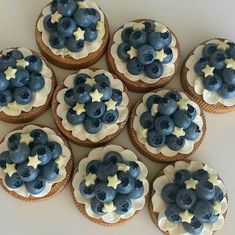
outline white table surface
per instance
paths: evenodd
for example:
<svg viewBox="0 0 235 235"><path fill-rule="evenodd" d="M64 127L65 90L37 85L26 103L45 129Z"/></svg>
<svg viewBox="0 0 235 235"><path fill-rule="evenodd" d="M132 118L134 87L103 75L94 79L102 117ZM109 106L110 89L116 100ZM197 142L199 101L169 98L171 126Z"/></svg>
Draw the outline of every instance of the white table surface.
<svg viewBox="0 0 235 235"><path fill-rule="evenodd" d="M96 0L108 17L112 33L120 26L129 21L140 18L151 18L162 22L168 26L176 33L182 49L182 60L198 44L203 41L215 37L222 37L235 40L235 32L234 28L235 16L234 12L235 2L231 0L222 1L218 0L199 0L195 1L183 0L115 0ZM89 234L100 235L125 235L162 234L152 222L146 207L128 222L116 228L107 228L94 224L81 215L73 203L68 185L59 195L47 201L38 203L29 203L20 201L10 196L0 188L0 234L5 235L65 235L85 235ZM235 173L235 142L235 112L221 115L217 115L206 113L207 123L207 134L203 143L199 149L191 158L203 161L216 169L226 184L230 199L228 215L223 229L215 234L234 234L235 208L235 186L234 181ZM38 51L34 35L35 23L41 9L47 4L49 0L0 0L0 49L16 46L24 46ZM120 144L135 151L147 165L149 169L149 180L161 169L164 165L152 162L141 155L130 142L126 129L111 143ZM45 124L55 128L50 110L31 123ZM76 164L91 149L72 144ZM0 138L17 125L0 122ZM67 71L54 67L59 83L72 71ZM179 73L169 85L180 89ZM101 68L107 68L104 58L95 65ZM131 93L133 103L143 95Z"/></svg>

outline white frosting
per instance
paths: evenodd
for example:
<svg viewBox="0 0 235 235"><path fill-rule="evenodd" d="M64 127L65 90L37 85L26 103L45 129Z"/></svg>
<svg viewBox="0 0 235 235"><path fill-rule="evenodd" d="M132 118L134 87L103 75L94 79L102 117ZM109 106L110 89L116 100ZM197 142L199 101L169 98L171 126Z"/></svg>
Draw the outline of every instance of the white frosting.
<svg viewBox="0 0 235 235"><path fill-rule="evenodd" d="M164 202L161 196L161 191L164 186L169 183L173 182L174 178L175 172L182 169L187 169L192 172L199 169L203 169L207 171L211 175L216 175L217 177L217 181L218 185L221 189L225 196L226 192L227 194L225 186L221 180L219 179L217 175L215 171L207 165L204 165L200 162L196 161L192 161L188 163L181 161L177 161L174 166L170 165L164 168L164 175L160 176L154 181L153 186L154 194L152 198L153 211L159 214L158 220L158 224L159 228L165 232L167 232L171 235L191 235L190 233L186 232L181 224L173 224L166 218L165 214L165 210L168 204ZM212 235L214 231L219 230L223 227L224 222L224 218L223 214L227 211L228 205L227 199L225 198L220 202L221 206L221 213L219 216L217 221L213 224L205 224L202 231L199 235Z"/></svg>
<svg viewBox="0 0 235 235"><path fill-rule="evenodd" d="M135 22L131 22L124 25L123 28L119 29L114 35L113 39L114 43L111 48L111 54L114 60L115 65L117 70L121 73L128 79L134 82L139 81L141 81L148 84L152 84L157 82L162 78L170 76L174 74L175 72L175 66L174 64L178 57L179 51L178 53L178 48L176 48L176 43L177 43L176 39L172 33L172 41L170 45L169 46L172 50L173 54L173 58L171 62L167 64L163 64L164 71L162 75L157 79L152 79L148 77L143 73L139 75L133 75L129 73L126 66L126 62L122 61L119 57L117 53L117 51L118 45L122 43L121 32L122 34L123 29L128 27L133 26L137 23ZM168 32L171 32L165 26L157 22L155 22L156 27L161 29L163 28L167 29Z"/></svg>
<svg viewBox="0 0 235 235"><path fill-rule="evenodd" d="M8 151L7 142L8 138L13 134L18 132L23 133L28 133L35 129L41 129L45 131L48 135L49 142L50 141L54 141L60 144L62 148L62 154L61 154L64 159L65 165L59 167L59 173L57 177L54 181L46 181L46 186L44 190L39 194L35 195L30 194L26 188L24 184L20 187L16 189L9 188L6 184L4 178L5 180L6 173L4 173L2 168L0 168L0 177L3 181L4 186L10 191L13 191L19 195L23 197L27 197L32 196L36 198L40 198L45 196L50 192L53 185L65 179L67 174L65 167L67 164L71 156L71 153L69 149L65 144L62 138L57 135L52 129L45 127L42 128L38 126L34 125L28 125L21 130L17 130L13 131L6 135L4 141L0 144L0 148L2 152L4 151Z"/></svg>
<svg viewBox="0 0 235 235"><path fill-rule="evenodd" d="M71 52L66 48L58 49L52 48L49 42L49 37L50 33L45 30L43 23L44 18L48 15L52 13L50 9L50 6L45 7L42 12L42 17L38 20L37 27L38 31L42 33L42 40L45 45L53 52L53 54L64 57L67 55L71 56L73 59L78 60L87 57L89 54L99 50L103 43L103 38L105 35L105 23L104 25L105 18L103 13L100 9L96 3L90 0L86 0L84 1L88 6L89 8L93 8L97 10L100 14L101 18L101 23L97 30L98 35L97 39L93 42L90 42L92 43L86 41L84 46L82 50L79 52Z"/></svg>
<svg viewBox="0 0 235 235"><path fill-rule="evenodd" d="M130 151L131 150L124 149L120 146L114 145L109 145L105 147L96 148L89 153L88 157L81 160L78 167L78 171L75 175L73 179L72 183L74 190L74 196L77 201L78 202L85 205L85 209L87 214L91 217L97 219L101 218L104 222L109 223L117 223L121 219L127 219L131 217L135 214L136 210L140 210L144 207L145 203L145 197L149 190L149 184L146 178L148 173L146 166L142 162L138 161L137 157L134 152ZM90 201L85 199L81 194L79 190L79 185L83 180L86 175L86 167L89 162L93 160L103 160L104 155L110 151L115 151L119 152L122 156L124 160L129 161L136 161L140 167L140 175L138 179L143 182L144 188L144 192L143 196L138 199L131 199L132 204L132 208L126 213L122 215L119 215L114 212L101 216L96 215L92 210L90 205Z"/></svg>
<svg viewBox="0 0 235 235"><path fill-rule="evenodd" d="M143 112L147 111L146 102L149 97L156 94L163 97L169 90L161 90L159 91L153 94L153 92L145 94L143 98L143 102L137 107L136 111L136 115L133 122L133 126L137 136L140 143L144 144L145 148L150 152L154 154L158 154L160 153L167 157L173 157L179 153L184 154L188 154L192 152L194 148L194 144L198 141L199 141L202 135L203 120L201 116L200 117L201 112L199 106L188 98L185 93L181 92L179 92L183 99L188 101L187 103L191 105L196 109L197 113L197 115L193 121L194 123L198 125L201 131L198 137L193 141L192 141L185 139L185 144L183 148L178 151L174 151L170 149L167 145L163 145L162 147L156 148L150 146L147 141L146 138L140 138L142 137L138 134L143 128L140 123L140 118Z"/></svg>
<svg viewBox="0 0 235 235"><path fill-rule="evenodd" d="M42 69L40 73L41 73L44 78L45 82L45 83L44 87L40 90L36 92L33 92L33 96L32 100L29 104L25 105L19 105L18 103L18 109L11 109L7 106L0 106L0 112L4 112L6 114L10 116L18 116L23 112L29 112L32 108L37 107L39 107L45 104L47 100L48 96L48 95L51 91L52 85L52 76L53 76L52 72L47 66L41 57L43 64ZM29 49L25 48L18 48L19 51L21 51L24 57L29 56L33 54ZM9 49L7 50L3 50L2 54L6 54L8 52L12 50L13 49Z"/></svg>
<svg viewBox="0 0 235 235"><path fill-rule="evenodd" d="M94 72L88 69L84 69L79 71L79 73L85 73L93 77L96 75L104 73L109 78L112 88L119 89L122 93L123 99L121 104L117 108L119 115L118 119L117 119L116 123L112 124L107 124L103 123L102 128L99 132L95 134L91 134L86 131L82 124L78 125L73 125L67 121L66 114L70 107L65 103L64 99L64 95L67 90L74 87L74 79L77 74L73 74L67 77L64 82L65 88L60 91L57 96L57 100L59 104L57 108L57 114L62 120L62 124L65 129L71 132L73 136L83 141L87 139L93 142L98 142L106 137L106 136L111 135L118 131L119 127L118 124L126 120L129 111L127 107L129 103L129 98L126 92L124 92L124 88L122 82L118 79L114 79L111 73L104 70L97 70Z"/></svg>
<svg viewBox="0 0 235 235"><path fill-rule="evenodd" d="M222 96L221 98L217 92L207 90L204 88L203 79L202 77L197 75L194 70L194 66L198 60L202 57L202 51L205 45L211 43L219 44L220 40L214 39L209 41L208 41L204 44L199 46L195 49L193 53L188 59L185 65L188 70L186 77L188 82L190 86L194 88L194 90L197 94L202 96L204 101L208 104L213 105L219 103L223 104L225 106L229 107L235 105L235 98L227 99L223 99Z"/></svg>

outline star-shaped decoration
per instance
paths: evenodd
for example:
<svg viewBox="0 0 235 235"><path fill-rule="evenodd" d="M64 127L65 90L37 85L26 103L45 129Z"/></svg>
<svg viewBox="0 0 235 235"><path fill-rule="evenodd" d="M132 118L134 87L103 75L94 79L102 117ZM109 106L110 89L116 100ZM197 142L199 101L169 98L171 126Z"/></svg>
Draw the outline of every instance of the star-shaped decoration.
<svg viewBox="0 0 235 235"><path fill-rule="evenodd" d="M84 38L85 31L83 30L79 27L77 29L73 34L75 37L76 41L83 40Z"/></svg>
<svg viewBox="0 0 235 235"><path fill-rule="evenodd" d="M15 78L16 76L17 69L11 68L13 67L8 67L8 68L4 73L6 77L7 80L10 80L11 78Z"/></svg>
<svg viewBox="0 0 235 235"><path fill-rule="evenodd" d="M212 76L214 75L214 69L216 68L212 67L208 66L210 65L206 65L206 66L203 70L202 68L202 72L203 72L205 77Z"/></svg>
<svg viewBox="0 0 235 235"><path fill-rule="evenodd" d="M214 214L216 215L221 214L222 208L221 207L221 203L217 201L214 201L213 204Z"/></svg>
<svg viewBox="0 0 235 235"><path fill-rule="evenodd" d="M29 133L25 134L21 134L20 144L21 143L28 145L29 145L29 143L33 142L33 138L31 137Z"/></svg>
<svg viewBox="0 0 235 235"><path fill-rule="evenodd" d="M177 137L185 136L185 132L184 132L183 128L180 128L176 126L175 125L173 133L171 133Z"/></svg>
<svg viewBox="0 0 235 235"><path fill-rule="evenodd" d="M156 51L155 58L156 59L160 61L161 63L163 61L166 56L167 58L167 56L164 51L164 49L159 50L161 51Z"/></svg>
<svg viewBox="0 0 235 235"><path fill-rule="evenodd" d="M198 180L193 180L195 179L191 178L190 179L185 181L186 189L196 189L197 184L199 183Z"/></svg>
<svg viewBox="0 0 235 235"><path fill-rule="evenodd" d="M79 8L89 8L89 7L85 1L79 1L78 4Z"/></svg>
<svg viewBox="0 0 235 235"><path fill-rule="evenodd" d="M94 84L95 86L96 82L94 78L87 78L86 82L84 83L90 86L91 87L93 87Z"/></svg>
<svg viewBox="0 0 235 235"><path fill-rule="evenodd" d="M77 112L78 116L79 115L84 112L86 111L85 108L85 104L83 104L77 103L73 108L73 110Z"/></svg>
<svg viewBox="0 0 235 235"><path fill-rule="evenodd" d="M92 98L92 102L96 102L94 101L100 102L102 97L103 97L103 94L98 91L98 89L95 89L95 91L90 93L90 95Z"/></svg>
<svg viewBox="0 0 235 235"><path fill-rule="evenodd" d="M158 109L159 105L155 103L154 103L151 108L151 115L154 116L158 113Z"/></svg>
<svg viewBox="0 0 235 235"><path fill-rule="evenodd" d="M19 67L24 68L28 66L29 64L29 62L24 59L20 59L22 60L17 60L16 66Z"/></svg>
<svg viewBox="0 0 235 235"><path fill-rule="evenodd" d="M130 168L131 167L123 163L117 163L118 171L126 172L129 171Z"/></svg>
<svg viewBox="0 0 235 235"><path fill-rule="evenodd" d="M58 168L60 168L66 165L66 158L61 155L59 155L57 159L56 158L55 162L58 166Z"/></svg>
<svg viewBox="0 0 235 235"><path fill-rule="evenodd" d="M62 17L61 13L60 15L58 11L55 12L55 13L51 15L51 22L52 24L56 23L60 22L59 21Z"/></svg>
<svg viewBox="0 0 235 235"><path fill-rule="evenodd" d="M135 58L133 57L137 57L137 50L133 47L131 46L130 50L128 51L127 52L128 56L129 54L130 59Z"/></svg>
<svg viewBox="0 0 235 235"><path fill-rule="evenodd" d="M162 25L158 25L156 28L155 26L156 32L160 32L163 33L167 32L167 28L166 27Z"/></svg>
<svg viewBox="0 0 235 235"><path fill-rule="evenodd" d="M96 26L96 30L99 31L101 31L102 30L104 26L103 22L99 21L100 22L97 22Z"/></svg>
<svg viewBox="0 0 235 235"><path fill-rule="evenodd" d="M230 59L226 59L225 61L226 65L226 68L230 68L234 70L235 70L235 60L231 58Z"/></svg>
<svg viewBox="0 0 235 235"><path fill-rule="evenodd" d="M107 110L115 110L116 108L116 106L117 102L112 99L111 99L106 102L105 103Z"/></svg>
<svg viewBox="0 0 235 235"><path fill-rule="evenodd" d="M10 164L6 163L6 167L3 172L7 174L11 177L13 174L17 172L16 168L16 164Z"/></svg>
<svg viewBox="0 0 235 235"><path fill-rule="evenodd" d="M228 44L226 44L228 43L224 41L220 41L218 45L217 44L217 49L224 51L225 51L230 48Z"/></svg>
<svg viewBox="0 0 235 235"><path fill-rule="evenodd" d="M27 166L31 166L35 169L37 169L37 166L42 162L38 159L38 155L34 155L36 156L29 156L28 159L29 160L27 164Z"/></svg>
<svg viewBox="0 0 235 235"><path fill-rule="evenodd" d="M188 210L184 210L186 211L180 213L181 220L182 222L191 223L191 221L194 216L195 215L191 214Z"/></svg>
<svg viewBox="0 0 235 235"><path fill-rule="evenodd" d="M148 129L145 129L141 127L138 131L138 136L142 139L146 139L147 137L147 135Z"/></svg>
<svg viewBox="0 0 235 235"><path fill-rule="evenodd" d="M88 175L84 177L86 187L87 186L88 187L92 185L95 185L96 178L97 178L96 174L89 173Z"/></svg>
<svg viewBox="0 0 235 235"><path fill-rule="evenodd" d="M209 178L208 181L212 183L214 186L218 185L218 181L217 176L216 174L212 174L208 176L210 177Z"/></svg>
<svg viewBox="0 0 235 235"><path fill-rule="evenodd" d="M112 201L108 203L104 203L104 206L102 210L104 213L110 213L116 210L116 206L114 205Z"/></svg>
<svg viewBox="0 0 235 235"><path fill-rule="evenodd" d="M111 187L113 187L115 190L117 187L121 182L117 177L117 175L113 175L115 176L108 177L108 185L106 186Z"/></svg>
<svg viewBox="0 0 235 235"><path fill-rule="evenodd" d="M133 27L133 30L136 31L141 31L145 29L145 25L142 23L135 23Z"/></svg>
<svg viewBox="0 0 235 235"><path fill-rule="evenodd" d="M7 104L7 107L11 110L19 110L21 107L21 105L20 105L15 101L12 102Z"/></svg>
<svg viewBox="0 0 235 235"><path fill-rule="evenodd" d="M180 99L179 103L178 101L177 104L179 108L179 109L186 110L188 109L188 100L184 99Z"/></svg>

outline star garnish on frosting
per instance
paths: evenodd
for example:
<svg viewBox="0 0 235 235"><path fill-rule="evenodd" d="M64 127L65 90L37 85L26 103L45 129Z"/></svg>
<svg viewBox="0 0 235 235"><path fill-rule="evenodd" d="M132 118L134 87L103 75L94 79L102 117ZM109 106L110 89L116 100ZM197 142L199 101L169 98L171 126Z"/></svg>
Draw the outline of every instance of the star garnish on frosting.
<svg viewBox="0 0 235 235"><path fill-rule="evenodd" d="M221 214L222 210L221 205L221 203L217 201L214 201L213 204L214 214L216 215Z"/></svg>
<svg viewBox="0 0 235 235"><path fill-rule="evenodd" d="M141 127L138 131L138 136L142 139L146 139L147 137L147 135L148 129L145 129Z"/></svg>
<svg viewBox="0 0 235 235"><path fill-rule="evenodd" d="M203 70L202 68L202 72L203 72L205 77L212 76L214 75L214 69L216 68L212 67L208 66L210 65L206 65L206 66Z"/></svg>
<svg viewBox="0 0 235 235"><path fill-rule="evenodd" d="M156 59L160 61L161 63L163 61L166 56L167 58L167 56L164 51L164 49L159 50L161 51L156 51L155 58Z"/></svg>
<svg viewBox="0 0 235 235"><path fill-rule="evenodd" d="M159 26L155 27L155 31L158 32L164 33L167 32L167 28L166 27L162 25L157 25Z"/></svg>
<svg viewBox="0 0 235 235"><path fill-rule="evenodd" d="M104 203L104 206L102 210L104 213L110 213L116 210L116 206L114 205L112 201L108 203Z"/></svg>
<svg viewBox="0 0 235 235"><path fill-rule="evenodd" d="M29 160L27 164L27 166L31 166L35 169L37 169L37 166L42 162L38 159L38 155L34 155L36 156L29 156L28 159Z"/></svg>
<svg viewBox="0 0 235 235"><path fill-rule="evenodd" d="M55 162L58 166L59 168L65 166L66 164L66 158L61 155L59 155L57 159L56 158Z"/></svg>
<svg viewBox="0 0 235 235"><path fill-rule="evenodd" d="M86 111L85 108L85 104L83 104L77 103L75 107L73 107L73 110L77 112L78 116L79 115L84 112Z"/></svg>
<svg viewBox="0 0 235 235"><path fill-rule="evenodd" d="M89 173L88 175L84 177L86 187L87 186L88 187L92 185L95 185L96 178L97 178L96 174Z"/></svg>
<svg viewBox="0 0 235 235"><path fill-rule="evenodd" d="M130 168L131 167L123 163L117 163L118 171L127 172Z"/></svg>
<svg viewBox="0 0 235 235"><path fill-rule="evenodd" d="M84 38L85 31L83 30L79 27L77 29L73 34L75 37L76 41L83 40Z"/></svg>
<svg viewBox="0 0 235 235"><path fill-rule="evenodd" d="M3 172L7 174L11 177L13 174L17 172L16 168L16 164L10 164L6 163L6 167Z"/></svg>
<svg viewBox="0 0 235 235"><path fill-rule="evenodd" d="M188 108L188 100L184 99L182 99L178 102L177 103L177 104L180 109L187 110Z"/></svg>
<svg viewBox="0 0 235 235"><path fill-rule="evenodd" d="M8 67L8 68L4 73L6 77L7 80L10 80L11 78L15 78L16 76L17 69L11 68L13 67Z"/></svg>
<svg viewBox="0 0 235 235"><path fill-rule="evenodd" d="M185 181L186 189L196 189L197 184L199 183L198 180L193 180L195 179L191 178L190 179Z"/></svg>
<svg viewBox="0 0 235 235"><path fill-rule="evenodd" d="M214 186L218 185L218 181L217 176L216 174L212 174L208 176L210 177L209 178L208 181L212 183Z"/></svg>
<svg viewBox="0 0 235 235"><path fill-rule="evenodd" d="M12 102L7 104L7 107L11 110L19 110L21 106L15 101Z"/></svg>
<svg viewBox="0 0 235 235"><path fill-rule="evenodd" d="M54 23L58 23L59 21L62 17L62 15L58 13L58 11L55 12L55 13L51 15L51 23L54 24Z"/></svg>
<svg viewBox="0 0 235 235"><path fill-rule="evenodd" d="M221 40L217 46L217 49L225 51L231 47L226 43L228 42L222 41Z"/></svg>
<svg viewBox="0 0 235 235"><path fill-rule="evenodd" d="M21 143L28 145L29 145L29 143L33 142L33 138L31 137L29 133L23 134L25 133L21 134L20 144Z"/></svg>
<svg viewBox="0 0 235 235"><path fill-rule="evenodd" d="M117 187L121 182L117 177L117 175L113 175L115 176L109 176L108 179L108 185L106 186L111 187L113 187L115 190Z"/></svg>
<svg viewBox="0 0 235 235"><path fill-rule="evenodd" d="M186 211L180 213L181 220L182 222L191 223L191 221L194 216L195 215L191 214L188 210L184 210Z"/></svg>
<svg viewBox="0 0 235 235"><path fill-rule="evenodd" d="M154 103L151 108L151 115L154 116L158 113L158 109L159 105L155 103Z"/></svg>
<svg viewBox="0 0 235 235"><path fill-rule="evenodd" d="M107 110L115 110L116 108L116 106L117 102L112 99L111 99L106 102L105 103Z"/></svg>
<svg viewBox="0 0 235 235"><path fill-rule="evenodd" d="M17 64L16 62L17 67L25 68L26 67L29 65L29 62L24 59L20 59L22 60L17 60Z"/></svg>
<svg viewBox="0 0 235 235"><path fill-rule="evenodd" d="M103 94L98 91L98 89L95 89L95 91L90 93L90 95L92 98L92 102L96 102L94 101L100 102L102 97L103 97Z"/></svg>
<svg viewBox="0 0 235 235"><path fill-rule="evenodd" d="M89 7L85 1L79 1L78 4L79 8L89 8Z"/></svg>
<svg viewBox="0 0 235 235"><path fill-rule="evenodd" d="M86 82L84 83L86 84L92 87L93 87L94 84L95 86L96 82L94 78L87 78Z"/></svg>
<svg viewBox="0 0 235 235"><path fill-rule="evenodd" d="M226 65L226 68L230 68L234 70L235 70L235 60L231 58L230 59L226 59L225 61Z"/></svg>
<svg viewBox="0 0 235 235"><path fill-rule="evenodd" d="M183 128L180 128L176 126L175 125L173 133L171 133L177 137L185 136L185 132L184 132Z"/></svg>
<svg viewBox="0 0 235 235"><path fill-rule="evenodd" d="M130 56L130 60L131 59L135 57L137 57L137 50L133 47L131 46L130 50L128 52L127 50L127 54Z"/></svg>
<svg viewBox="0 0 235 235"><path fill-rule="evenodd" d="M145 29L145 25L142 23L135 23L133 27L133 30L136 31L141 31Z"/></svg>

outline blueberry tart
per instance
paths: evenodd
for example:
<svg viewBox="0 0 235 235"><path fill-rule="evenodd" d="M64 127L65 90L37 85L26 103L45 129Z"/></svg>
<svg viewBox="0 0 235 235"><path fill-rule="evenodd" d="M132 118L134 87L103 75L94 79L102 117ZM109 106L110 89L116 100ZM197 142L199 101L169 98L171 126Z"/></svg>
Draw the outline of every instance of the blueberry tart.
<svg viewBox="0 0 235 235"><path fill-rule="evenodd" d="M53 93L56 86L56 79L53 71L46 60L34 51L24 48L13 48L0 51L0 120L13 123L23 123L31 121L38 117L50 107Z"/></svg>
<svg viewBox="0 0 235 235"><path fill-rule="evenodd" d="M197 150L204 138L206 130L206 122L204 114L196 103L192 100L188 94L174 90L160 89L159 90L145 94L136 104L132 109L128 126L129 137L138 150L153 161L168 162L184 159Z"/></svg>
<svg viewBox="0 0 235 235"><path fill-rule="evenodd" d="M164 234L177 235L188 235L195 234L202 235L206 234L211 235L217 231L222 229L228 208L228 195L224 183L216 172L207 165L197 161L179 161L166 167L156 176L150 191L149 209L153 222Z"/></svg>
<svg viewBox="0 0 235 235"><path fill-rule="evenodd" d="M130 103L126 88L120 80L110 73L104 70L91 68L80 70L78 73L68 76L64 81L56 90L53 98L52 107L54 119L58 127L64 135L74 143L90 147L91 146L99 146L112 140L122 131L126 124L129 114Z"/></svg>
<svg viewBox="0 0 235 235"><path fill-rule="evenodd" d="M190 93L200 106L206 111L213 113L225 113L235 110L235 44L228 40L219 38L214 39L202 43L193 50L186 59L182 67L181 74L181 82L184 90Z"/></svg>
<svg viewBox="0 0 235 235"><path fill-rule="evenodd" d="M81 160L75 173L72 182L72 194L76 205L84 216L93 222L106 226L113 226L121 224L129 219L145 206L145 196L148 194L149 186L147 179L148 170L142 162L138 160L136 154L133 152L120 146L114 145L109 145L107 146L94 149L89 153L87 157Z"/></svg>
<svg viewBox="0 0 235 235"><path fill-rule="evenodd" d="M172 31L164 25L158 22L151 20L137 20L126 24L117 30L109 44L107 55L107 63L110 71L118 75L120 78L126 85L128 89L134 92L146 92L163 86L168 83L177 71L179 64L179 44L176 37Z"/></svg>
<svg viewBox="0 0 235 235"><path fill-rule="evenodd" d="M104 54L108 45L109 35L109 27L107 19L104 14L95 2L91 0L54 0L43 9L36 23L36 41L41 52L52 64L65 69L74 69L74 70L88 67L98 61Z"/></svg>
<svg viewBox="0 0 235 235"><path fill-rule="evenodd" d="M3 189L16 198L26 201L32 201L30 202L40 201L51 197L62 191L68 182L71 176L73 168L73 159L71 150L69 145L62 135L47 127L32 125L28 125L16 129L7 134L0 143L0 184L3 188Z"/></svg>

